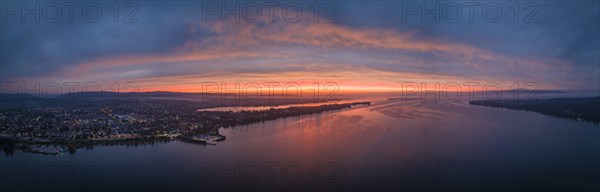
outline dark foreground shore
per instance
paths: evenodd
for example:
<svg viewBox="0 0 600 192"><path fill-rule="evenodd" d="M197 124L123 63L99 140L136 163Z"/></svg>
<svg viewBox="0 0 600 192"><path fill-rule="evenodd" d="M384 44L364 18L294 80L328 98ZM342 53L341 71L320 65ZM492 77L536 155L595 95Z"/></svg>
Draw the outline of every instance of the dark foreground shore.
<svg viewBox="0 0 600 192"><path fill-rule="evenodd" d="M523 110L536 112L547 115L576 120L593 122L595 124L600 124L600 97L589 97L587 98L557 98L553 99L519 100L489 100L471 101L470 104L475 105L494 107L504 108L518 110Z"/></svg>

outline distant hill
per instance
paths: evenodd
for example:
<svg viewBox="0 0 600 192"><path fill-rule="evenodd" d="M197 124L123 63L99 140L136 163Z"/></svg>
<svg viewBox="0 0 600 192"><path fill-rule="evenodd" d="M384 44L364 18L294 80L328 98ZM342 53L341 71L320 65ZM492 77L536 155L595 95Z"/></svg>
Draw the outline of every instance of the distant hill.
<svg viewBox="0 0 600 192"><path fill-rule="evenodd" d="M109 92L103 91L101 92L81 92L69 93L58 95L49 95L42 97L31 94L24 93L20 94L4 93L0 93L0 107L5 108L39 107L62 106L67 107L90 106L105 106L118 105L129 102L159 102L166 105L176 105L182 107L196 108L201 107L207 108L211 107L234 106L257 106L278 105L298 103L307 103L314 102L314 97L310 96L303 97L302 99L288 99L280 95L273 98L265 95L258 97L240 98L228 97L225 99L224 95L235 95L230 93L220 94L189 93L181 92L170 92L162 91L129 93L127 92ZM335 100L335 98L329 98L326 100Z"/></svg>
<svg viewBox="0 0 600 192"><path fill-rule="evenodd" d="M197 97L199 98L204 94L200 93L194 93L172 92L164 92L159 92L80 92L63 94L58 97L75 98L102 98L107 99L119 97L171 97L175 98L180 97Z"/></svg>
<svg viewBox="0 0 600 192"><path fill-rule="evenodd" d="M569 93L568 91L558 90L539 90L521 89L508 89L506 90L501 90L504 92L512 92L516 91L521 92L528 92L535 91L536 94L562 94Z"/></svg>

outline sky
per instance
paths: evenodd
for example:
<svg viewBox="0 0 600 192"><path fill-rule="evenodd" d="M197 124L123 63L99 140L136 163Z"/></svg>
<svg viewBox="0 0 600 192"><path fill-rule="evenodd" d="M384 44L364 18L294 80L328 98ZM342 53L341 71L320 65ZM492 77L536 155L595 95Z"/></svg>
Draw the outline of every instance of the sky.
<svg viewBox="0 0 600 192"><path fill-rule="evenodd" d="M135 82L141 91L166 91L199 92L204 82L224 82L232 86L237 82L277 82L282 85L291 82L306 85L333 82L340 86L340 90L377 91L400 91L404 82L426 83L429 90L435 84L476 82L482 85L492 82L501 84L503 89L508 89L517 82L520 86L531 81L543 89L600 91L600 6L598 1L384 1L354 1L173 1L135 1L131 3L115 1L84 1L74 5L72 1L49 1L1 2L0 47L0 73L2 82L22 84L29 88L37 82L43 86L51 82L79 82L82 86L91 82L101 84L105 92L115 83ZM234 9L235 14L224 14L226 9Z"/></svg>

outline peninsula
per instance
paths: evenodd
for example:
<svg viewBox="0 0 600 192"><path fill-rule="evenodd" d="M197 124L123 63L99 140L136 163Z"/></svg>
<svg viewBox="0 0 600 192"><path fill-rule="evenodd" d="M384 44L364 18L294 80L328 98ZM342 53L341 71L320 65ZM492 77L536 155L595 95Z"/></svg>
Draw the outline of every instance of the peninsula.
<svg viewBox="0 0 600 192"><path fill-rule="evenodd" d="M73 153L79 148L85 147L90 148L100 145L136 145L177 140L206 145L213 145L217 142L225 140L225 136L219 134L219 128L229 127L294 116L306 115L347 108L357 105L370 105L370 102L360 102L281 108L273 108L266 110L216 111L202 111L189 107L190 103L185 103L173 105L155 101L151 102L127 102L116 105L105 105L101 102L94 105L45 106L13 108L6 108L0 111L0 124L4 125L0 131L0 145L7 154L12 153L16 149L31 152L46 154L59 154L65 152Z"/></svg>
<svg viewBox="0 0 600 192"><path fill-rule="evenodd" d="M523 110L536 112L547 115L571 119L592 122L596 124L600 123L600 97L588 97L586 98L563 98L547 99L513 100L489 100L471 101L470 104L475 105L494 107L504 108L518 110Z"/></svg>

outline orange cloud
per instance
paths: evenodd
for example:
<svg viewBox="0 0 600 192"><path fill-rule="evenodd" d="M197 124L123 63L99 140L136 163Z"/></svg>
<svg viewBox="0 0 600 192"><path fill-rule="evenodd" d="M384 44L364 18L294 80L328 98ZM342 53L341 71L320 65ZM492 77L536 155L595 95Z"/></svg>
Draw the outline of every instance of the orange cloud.
<svg viewBox="0 0 600 192"><path fill-rule="evenodd" d="M208 31L210 35L190 39L171 54L159 55L133 55L122 57L102 58L75 65L75 68L67 68L53 75L65 79L76 79L92 81L96 78L110 76L115 72L101 72L104 70L132 66L138 69L143 69L151 64L162 63L173 68L181 67L194 73L206 66L220 66L226 69L249 68L253 66L280 67L285 69L274 74L270 72L210 71L200 71L205 75L200 77L185 74L181 75L135 78L154 87L184 90L193 90L193 88L183 88L182 84L194 84L200 81L220 78L241 80L261 78L261 81L284 79L294 81L307 80L337 80L357 86L381 85L396 86L398 82L407 78L433 80L440 78L454 80L466 78L459 76L445 75L441 72L410 71L410 69L421 67L442 68L465 68L481 72L470 77L480 79L493 79L494 72L519 72L536 70L538 76L531 79L540 79L543 71L561 73L569 70L568 65L559 65L565 61L549 60L555 64L550 65L541 61L516 58L505 55L493 53L470 45L458 43L450 43L435 39L424 40L414 37L418 32L400 32L389 29L357 29L329 23L314 23L307 20L296 23L277 22L273 23L251 23L215 22L191 24L190 31L201 30ZM296 58L304 59L312 54L311 49L353 54L368 63L353 66L348 60L332 58L326 61L303 62L297 63ZM368 53L368 51L383 51L406 53L399 56L390 56L386 58L379 58ZM430 53L429 60L411 54L415 53ZM374 66L369 62L382 63L389 66ZM390 66L397 66L401 69L385 69ZM511 80L499 76L495 79ZM305 49L293 49L298 46ZM178 84L171 86L165 83ZM196 63L192 67L189 63ZM256 62L265 62L257 65ZM303 69L295 72L294 69Z"/></svg>

